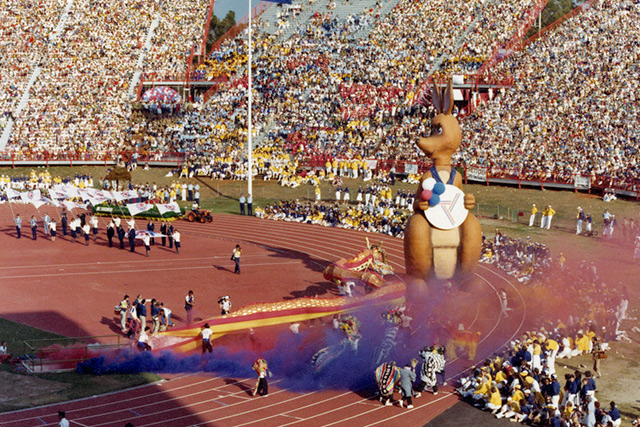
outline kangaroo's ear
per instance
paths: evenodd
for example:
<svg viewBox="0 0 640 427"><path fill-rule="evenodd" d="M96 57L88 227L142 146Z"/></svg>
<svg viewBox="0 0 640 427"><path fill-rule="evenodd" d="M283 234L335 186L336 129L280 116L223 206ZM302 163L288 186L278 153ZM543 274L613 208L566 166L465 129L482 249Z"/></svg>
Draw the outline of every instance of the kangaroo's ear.
<svg viewBox="0 0 640 427"><path fill-rule="evenodd" d="M434 79L433 81L432 90L432 102L435 109L437 113L438 114L442 113L442 99L439 88L438 82Z"/></svg>
<svg viewBox="0 0 640 427"><path fill-rule="evenodd" d="M443 96L441 98L441 102L443 103L442 112L447 115L450 115L452 112L454 103L454 99L452 85L452 80L449 80L449 82Z"/></svg>

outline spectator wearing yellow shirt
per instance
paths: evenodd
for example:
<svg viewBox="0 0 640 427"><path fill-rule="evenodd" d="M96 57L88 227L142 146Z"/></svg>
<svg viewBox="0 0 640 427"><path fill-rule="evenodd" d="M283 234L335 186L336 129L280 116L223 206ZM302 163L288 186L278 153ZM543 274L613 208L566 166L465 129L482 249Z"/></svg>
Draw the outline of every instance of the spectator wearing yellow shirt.
<svg viewBox="0 0 640 427"><path fill-rule="evenodd" d="M588 335L585 335L582 330L580 330L575 340L575 348L572 352L571 356L576 356L584 354L589 352L591 343L591 340Z"/></svg>
<svg viewBox="0 0 640 427"><path fill-rule="evenodd" d="M534 339L532 345L532 369L536 369L537 368L540 372L542 369L541 359L542 349L540 343L539 343L538 339Z"/></svg>
<svg viewBox="0 0 640 427"><path fill-rule="evenodd" d="M502 399L499 391L496 386L491 386L487 402L485 406L486 410L491 410L493 414L496 414L500 409L502 405Z"/></svg>
<svg viewBox="0 0 640 427"><path fill-rule="evenodd" d="M545 347L547 354L546 362L548 374L555 374L555 359L559 350L559 346L558 342L552 339L547 339L545 343Z"/></svg>

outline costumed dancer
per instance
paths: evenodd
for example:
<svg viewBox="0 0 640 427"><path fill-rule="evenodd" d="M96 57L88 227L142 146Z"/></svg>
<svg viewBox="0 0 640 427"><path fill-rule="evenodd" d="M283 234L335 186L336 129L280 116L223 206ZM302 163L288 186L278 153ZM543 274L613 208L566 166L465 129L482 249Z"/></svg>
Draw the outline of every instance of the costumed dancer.
<svg viewBox="0 0 640 427"><path fill-rule="evenodd" d="M375 371L375 378L379 390L380 400L384 406L392 406L393 392L395 388L400 380L400 372L394 361L381 364Z"/></svg>
<svg viewBox="0 0 640 427"><path fill-rule="evenodd" d="M420 377L421 381L418 386L416 397L420 397L422 391L426 391L426 387L431 387L435 396L438 392L437 379L437 375L441 374L443 378L442 386L448 384L444 381L445 353L445 347L435 345L433 346L427 346L418 352L420 357L424 359L424 361L420 371Z"/></svg>
<svg viewBox="0 0 640 427"><path fill-rule="evenodd" d="M258 375L258 380L257 380L255 388L252 393L253 396L259 395L262 396L266 396L268 393L268 384L267 380L268 368L267 362L264 358L259 358L253 363L253 368Z"/></svg>
<svg viewBox="0 0 640 427"><path fill-rule="evenodd" d="M312 368L316 375L320 373L349 348L353 351L354 355L358 350L358 346L361 336L359 332L360 326L359 320L354 315L347 315L343 317L334 318L334 328L339 330L345 333L346 337L341 340L338 344L328 346L318 351L312 358Z"/></svg>
<svg viewBox="0 0 640 427"><path fill-rule="evenodd" d="M382 314L382 316L385 322L385 335L383 339L376 348L373 354L372 366L376 366L384 360L388 358L391 352L397 344L397 337L402 320L398 310L395 308Z"/></svg>

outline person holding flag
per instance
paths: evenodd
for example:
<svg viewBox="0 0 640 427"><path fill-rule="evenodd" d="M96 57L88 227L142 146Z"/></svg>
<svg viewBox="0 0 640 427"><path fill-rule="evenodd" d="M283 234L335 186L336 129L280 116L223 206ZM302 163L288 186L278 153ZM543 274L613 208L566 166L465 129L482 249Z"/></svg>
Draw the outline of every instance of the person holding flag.
<svg viewBox="0 0 640 427"><path fill-rule="evenodd" d="M49 224L51 220L51 219L47 213L46 212L43 218L42 216L45 236L49 234Z"/></svg>
<svg viewBox="0 0 640 427"><path fill-rule="evenodd" d="M92 215L89 221L92 230L94 243L95 242L97 241L98 233L98 218L94 215Z"/></svg>
<svg viewBox="0 0 640 427"><path fill-rule="evenodd" d="M30 224L32 232L32 236L33 240L36 240L37 238L37 221L34 215L32 215L30 222Z"/></svg>
<svg viewBox="0 0 640 427"><path fill-rule="evenodd" d="M75 219L75 231L78 236L81 236L82 232L83 223L81 218L82 218L82 214L81 213L81 217L77 217Z"/></svg>
<svg viewBox="0 0 640 427"><path fill-rule="evenodd" d="M16 228L17 235L17 239L20 239L21 237L21 233L22 219L20 216L20 214L16 214L16 216L14 219L15 224Z"/></svg>
<svg viewBox="0 0 640 427"><path fill-rule="evenodd" d="M109 248L113 246L113 238L115 234L115 226L112 219L107 226L107 234Z"/></svg>
<svg viewBox="0 0 640 427"><path fill-rule="evenodd" d="M129 243L131 252L135 252L135 238L136 232L135 234L135 229L131 227L129 227L128 234Z"/></svg>
<svg viewBox="0 0 640 427"><path fill-rule="evenodd" d="M51 219L50 223L49 224L49 233L51 237L51 241L54 242L56 237L56 223L54 219Z"/></svg>
<svg viewBox="0 0 640 427"><path fill-rule="evenodd" d="M67 234L68 220L67 216L67 212L64 208L61 214L61 225L63 236L66 236Z"/></svg>
<svg viewBox="0 0 640 427"><path fill-rule="evenodd" d="M123 228L124 227L118 226L117 229L117 233L120 244L120 249L124 249L124 242L125 234L126 234Z"/></svg>
<svg viewBox="0 0 640 427"><path fill-rule="evenodd" d="M72 239L72 243L75 243L76 237L76 218L72 219L69 225L70 231L70 235Z"/></svg>
<svg viewBox="0 0 640 427"><path fill-rule="evenodd" d="M179 249L181 245L180 238L180 234L177 229L174 229L172 236L174 241L176 251L177 255L179 253Z"/></svg>
<svg viewBox="0 0 640 427"><path fill-rule="evenodd" d="M170 249L173 249L173 243L174 241L173 236L174 228L172 224L170 223L167 229L167 231L168 245Z"/></svg>
<svg viewBox="0 0 640 427"><path fill-rule="evenodd" d="M161 226L160 227L160 232L162 235L161 240L163 248L166 244L167 225L166 222L162 222Z"/></svg>
<svg viewBox="0 0 640 427"><path fill-rule="evenodd" d="M150 235L148 232L143 234L142 239L145 246L146 253L146 257L149 257L150 247L150 242L151 240Z"/></svg>
<svg viewBox="0 0 640 427"><path fill-rule="evenodd" d="M149 221L147 225L147 229L153 236L155 226L152 220L150 218ZM151 237L150 242L151 245L155 245L155 241L153 237Z"/></svg>
<svg viewBox="0 0 640 427"><path fill-rule="evenodd" d="M91 228L88 222L84 222L86 223L82 226L82 231L84 235L85 241L85 245L88 246L89 244Z"/></svg>

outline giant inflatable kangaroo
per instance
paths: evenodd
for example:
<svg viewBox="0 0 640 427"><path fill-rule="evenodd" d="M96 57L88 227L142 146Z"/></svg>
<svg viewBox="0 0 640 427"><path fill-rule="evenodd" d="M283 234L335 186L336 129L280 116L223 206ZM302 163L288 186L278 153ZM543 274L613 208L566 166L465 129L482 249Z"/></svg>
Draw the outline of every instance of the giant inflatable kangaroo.
<svg viewBox="0 0 640 427"><path fill-rule="evenodd" d="M482 244L481 227L476 217L467 211L475 207L475 196L462 193L462 177L451 166L451 157L461 143L461 131L458 121L451 113L454 105L452 85L450 81L444 93L435 83L432 90L433 104L438 114L432 120L430 137L419 137L418 147L433 163L433 167L421 177L421 183L417 191L414 206L414 213L409 220L405 229L404 246L406 272L413 278L428 281L432 270L438 279L450 279L459 272L464 276L474 271L479 260Z"/></svg>

